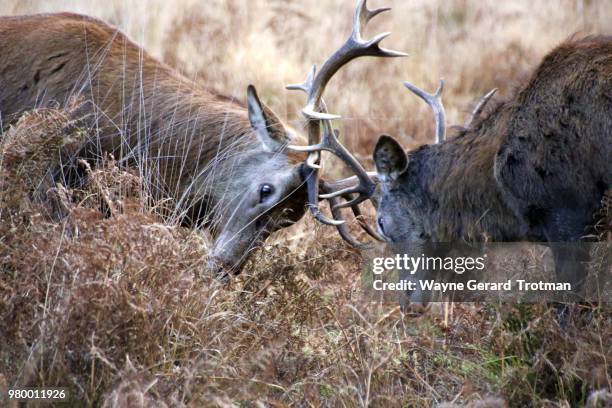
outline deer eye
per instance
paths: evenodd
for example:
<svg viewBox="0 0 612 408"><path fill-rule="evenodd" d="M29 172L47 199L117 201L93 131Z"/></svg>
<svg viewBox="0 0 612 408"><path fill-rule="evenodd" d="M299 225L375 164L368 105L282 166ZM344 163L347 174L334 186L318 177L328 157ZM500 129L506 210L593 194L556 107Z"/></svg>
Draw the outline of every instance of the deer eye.
<svg viewBox="0 0 612 408"><path fill-rule="evenodd" d="M274 191L274 187L272 185L268 184L263 184L260 186L259 195L259 203L263 203L266 199L272 195Z"/></svg>

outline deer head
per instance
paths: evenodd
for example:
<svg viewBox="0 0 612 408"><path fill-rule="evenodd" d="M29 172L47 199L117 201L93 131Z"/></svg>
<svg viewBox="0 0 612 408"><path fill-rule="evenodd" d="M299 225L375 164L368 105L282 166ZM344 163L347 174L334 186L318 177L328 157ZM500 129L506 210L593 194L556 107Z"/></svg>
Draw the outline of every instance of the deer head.
<svg viewBox="0 0 612 408"><path fill-rule="evenodd" d="M335 51L318 72L314 66L303 84L289 85L288 89L303 90L307 95L307 104L301 111L305 119L309 144L305 146L293 144L295 132L283 124L274 113L260 101L254 88L250 86L247 91L247 100L249 121L261 144L253 156L245 155L234 165L243 167L242 173L252 176L241 181L229 181L235 185L224 190L240 192L231 200L234 204L223 205L225 216L218 216L221 229L212 228L216 238L211 259L211 267L222 271L239 270L256 242L262 242L272 231L295 222L303 213L303 204L306 199L311 212L316 219L325 224L335 226L343 238L352 245L359 247L364 245L353 238L340 214L340 208L351 207L359 220L361 215L358 204L370 197L376 185L360 164L337 139L338 132L332 128L332 120L340 117L329 113L322 97L324 90L331 79L344 65L356 58L365 56L386 57L398 57L406 54L381 48L379 44L389 33L383 33L370 40L364 40L361 35L362 28L375 16L390 9L384 8L369 10L366 5L366 0L359 0L356 8L351 35L339 49ZM352 179L345 182L328 183L319 178L322 150L330 151L342 159L357 175L358 184L354 186ZM327 218L319 209L319 199L329 199L333 219ZM376 232L367 225L362 223L365 230L375 238L381 239ZM346 202L340 202L341 197L349 198ZM251 165L253 171L243 169ZM297 157L303 157L303 161L297 162Z"/></svg>

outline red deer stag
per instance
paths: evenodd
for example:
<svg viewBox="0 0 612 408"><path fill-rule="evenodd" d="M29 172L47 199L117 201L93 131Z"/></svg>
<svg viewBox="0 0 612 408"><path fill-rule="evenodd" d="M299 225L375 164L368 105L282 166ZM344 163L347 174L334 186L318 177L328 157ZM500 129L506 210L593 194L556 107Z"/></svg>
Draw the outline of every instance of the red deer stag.
<svg viewBox="0 0 612 408"><path fill-rule="evenodd" d="M584 262L588 260L588 253L580 246L571 244L582 237L605 192L612 187L612 36L597 36L565 42L547 55L528 81L514 96L482 114L482 109L494 92L486 94L473 113L475 117L453 137L444 141L444 110L440 99L441 87L433 96L410 84L405 85L427 102L435 111L437 144L425 145L406 153L396 140L386 135L380 137L373 153L379 187L375 195L378 229L396 253L427 254L435 243L494 241L507 242L525 240L559 244L551 245L559 281L571 282L578 292L585 277ZM356 183L354 177L329 184L338 192L323 195L327 198L364 190L350 185ZM364 180L369 175L361 171L357 176Z"/></svg>
<svg viewBox="0 0 612 408"><path fill-rule="evenodd" d="M239 272L250 253L274 231L292 224L302 217L308 197L313 212L319 220L337 226L342 236L352 244L358 245L342 222L325 218L317 209L319 182L317 172L319 157L315 152L307 156L294 142L300 138L260 101L253 86L248 86L246 106L191 82L173 69L154 58L116 29L97 19L76 14L62 13L0 18L0 115L6 124L28 109L56 104L63 105L74 95L84 98L93 108L98 133L83 150L85 155L98 157L109 151L122 163L135 164L147 179L155 197L173 200L178 217L184 224L208 227L215 241L210 256L209 268L218 276ZM315 76L314 68L308 82L297 87L308 93L308 105L303 111L307 121L309 140L318 137L320 121L332 117L323 113L323 92L330 79L345 64L361 56L394 57L404 54L380 48L379 43L388 34L381 34L370 40L361 39L361 30L373 16L389 9L368 10L365 0L359 0L354 16L352 33L344 45L333 54ZM329 199L335 205L338 199Z"/></svg>

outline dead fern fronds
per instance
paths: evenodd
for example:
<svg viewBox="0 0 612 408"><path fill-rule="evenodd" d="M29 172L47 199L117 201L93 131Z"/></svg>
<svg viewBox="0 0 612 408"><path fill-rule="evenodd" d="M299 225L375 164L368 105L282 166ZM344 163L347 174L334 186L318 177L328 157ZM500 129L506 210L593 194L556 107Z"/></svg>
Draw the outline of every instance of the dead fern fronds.
<svg viewBox="0 0 612 408"><path fill-rule="evenodd" d="M88 136L87 123L87 115L79 100L74 100L64 109L47 108L34 110L26 113L4 133L0 142L0 211L17 213L21 211L28 212L33 203L41 203L45 201L47 191L55 187L54 174L82 147Z"/></svg>

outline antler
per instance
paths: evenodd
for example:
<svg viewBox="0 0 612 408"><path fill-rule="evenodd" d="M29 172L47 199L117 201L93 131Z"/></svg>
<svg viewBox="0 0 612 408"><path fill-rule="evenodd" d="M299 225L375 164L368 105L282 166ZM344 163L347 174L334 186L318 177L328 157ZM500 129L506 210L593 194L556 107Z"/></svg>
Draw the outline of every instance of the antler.
<svg viewBox="0 0 612 408"><path fill-rule="evenodd" d="M403 85L426 102L431 108L433 112L435 121L435 125L436 143L441 143L445 138L445 112L441 98L444 86L444 81L440 79L440 83L438 88L434 94L430 94L410 83L405 81Z"/></svg>
<svg viewBox="0 0 612 408"><path fill-rule="evenodd" d="M363 220L363 216L357 204L350 207L351 208L361 227L371 236L377 240L384 241L384 239ZM346 223L342 222L337 228L342 238L353 246L363 249L368 247L368 244L364 244L354 239L349 232ZM332 216L337 220L342 221L340 210L338 207L339 199L338 197L331 197L329 200L331 207ZM327 191L325 185L322 191Z"/></svg>
<svg viewBox="0 0 612 408"><path fill-rule="evenodd" d="M356 187L356 183L359 183L357 176L354 176L332 182L322 181L322 188L323 192L329 192L320 195L319 198L324 198L329 200L331 207L332 214L335 220L341 220L339 211L340 207L338 197L340 196L349 201L352 197L350 192ZM360 225L370 236L379 241L385 241L378 233L366 223L357 203L350 206L353 213ZM378 182L378 176L376 172L367 172L368 176L374 184ZM341 236L343 236L342 231L340 231ZM358 245L363 247L363 244ZM345 240L350 241L345 238Z"/></svg>
<svg viewBox="0 0 612 408"><path fill-rule="evenodd" d="M493 96L497 92L497 88L494 88L486 94L480 98L478 102L474 108L471 112L464 124L463 128L468 128L472 123L474 119L480 115L486 105Z"/></svg>
<svg viewBox="0 0 612 408"><path fill-rule="evenodd" d="M366 0L359 0L354 15L352 33L346 41L323 65L318 73L314 65L305 81L301 84L289 85L287 89L301 90L308 94L306 106L302 109L302 113L308 122L308 146L287 146L291 150L309 153L305 165L312 169L307 177L308 199L310 209L315 218L322 223L338 227L341 236L350 243L354 245L358 242L350 238L345 227L341 228L345 222L341 217L339 210L345 207L351 207L355 213L360 215L359 209L354 210L358 204L371 197L375 188L375 184L358 161L337 139L338 132L333 130L331 120L340 118L340 116L328 113L322 96L329 81L340 68L355 58L366 56L385 57L394 57L407 56L403 53L385 49L380 47L380 42L391 33L382 33L369 40L363 40L361 30L372 18L381 13L390 10L390 8L367 9ZM320 152L324 150L331 152L345 162L356 175L359 182L356 186L352 186L341 191L324 194L325 198L330 200L333 219L328 218L322 214L318 207L319 195L319 173L321 157ZM346 197L355 193L359 195L341 204L336 197L342 196ZM323 123L323 136L321 139L321 123ZM373 231L367 227L368 232Z"/></svg>

